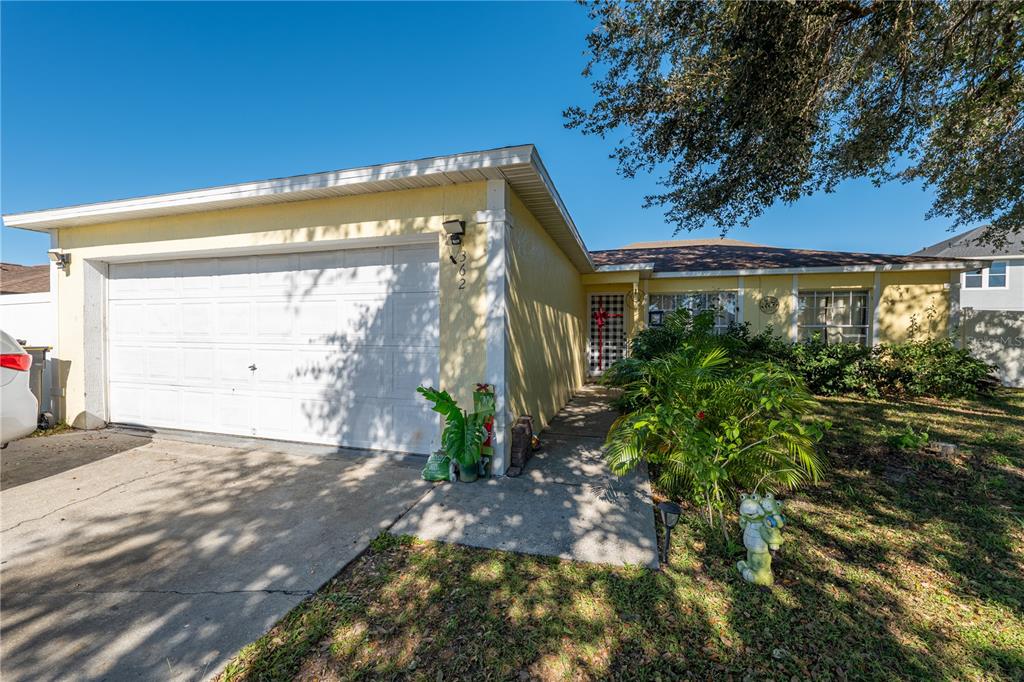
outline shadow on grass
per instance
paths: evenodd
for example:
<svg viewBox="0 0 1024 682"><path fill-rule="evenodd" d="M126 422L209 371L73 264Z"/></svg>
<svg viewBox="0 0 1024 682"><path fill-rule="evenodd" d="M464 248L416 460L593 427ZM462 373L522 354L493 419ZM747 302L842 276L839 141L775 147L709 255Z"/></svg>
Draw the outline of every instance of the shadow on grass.
<svg viewBox="0 0 1024 682"><path fill-rule="evenodd" d="M740 553L691 514L675 529L671 566L659 572L615 568L381 536L370 551L243 654L227 671L226 679L567 679L1016 679L1024 665L1024 590L1021 561L1024 533L1019 452L1006 454L1024 420L1024 394L987 402L982 411L963 405L826 402L826 409L842 412L843 424L832 436L833 469L826 484L789 498L787 540L775 563L777 583L768 590L743 584L733 566ZM907 419L927 424L935 439L961 443L962 453L954 457L888 452L878 432L882 424L898 425Z"/></svg>

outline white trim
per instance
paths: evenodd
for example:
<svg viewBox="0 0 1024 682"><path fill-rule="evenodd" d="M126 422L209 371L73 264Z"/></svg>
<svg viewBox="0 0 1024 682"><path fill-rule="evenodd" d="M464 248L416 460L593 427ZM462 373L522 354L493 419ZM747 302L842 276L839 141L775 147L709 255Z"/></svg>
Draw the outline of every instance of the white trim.
<svg viewBox="0 0 1024 682"><path fill-rule="evenodd" d="M656 263L650 262L644 262L642 263L635 263L615 265L609 265L601 266L596 268L597 273L632 271L653 271Z"/></svg>
<svg viewBox="0 0 1024 682"><path fill-rule="evenodd" d="M148 253L144 252L118 256L103 256L100 260L110 263L145 262L167 260L196 259L219 257L258 255L285 253L302 253L318 251L329 251L438 243L440 232L424 232L416 234L359 238L317 240L306 242L291 242L250 246L227 247Z"/></svg>
<svg viewBox="0 0 1024 682"><path fill-rule="evenodd" d="M84 410L80 415L65 415L65 420L75 428L92 429L103 428L109 419L107 393L108 389L107 372L107 299L108 265L104 262L89 259L81 261L76 266L82 268L84 306L82 318L83 324L83 350L84 354L82 366L83 380Z"/></svg>
<svg viewBox="0 0 1024 682"><path fill-rule="evenodd" d="M172 213L174 209L189 207L195 210L212 210L224 202L256 199L284 194L297 195L294 199L301 199L303 193L363 185L374 185L422 176L436 176L445 184L454 184L449 175L473 170L530 164L535 153L532 145L521 146L362 167L226 185L192 190L4 215L6 226L33 229L60 227L60 221L89 219L96 223L130 219L133 212L157 210Z"/></svg>
<svg viewBox="0 0 1024 682"><path fill-rule="evenodd" d="M736 324L741 325L744 323L745 281L743 276L739 276L737 279L737 301Z"/></svg>
<svg viewBox="0 0 1024 682"><path fill-rule="evenodd" d="M870 346L877 346L880 342L881 312L881 273L875 272L873 280L873 286L871 295L872 315ZM954 273L951 277L957 277Z"/></svg>
<svg viewBox="0 0 1024 682"><path fill-rule="evenodd" d="M495 393L495 414L492 441L494 452L491 471L496 475L504 475L509 465L513 416L508 413L507 393L506 358L508 349L507 282L508 255L507 238L510 224L504 219L496 219L481 223L486 230L486 283L484 307L487 312L485 327L486 382L493 386ZM487 184L487 213L493 217L508 215L509 189L505 180L490 180Z"/></svg>
<svg viewBox="0 0 1024 682"><path fill-rule="evenodd" d="M949 292L949 304L948 335L956 342L962 338L962 334L959 333L962 322L960 299L961 295L960 277L960 273L951 273L950 277Z"/></svg>
<svg viewBox="0 0 1024 682"><path fill-rule="evenodd" d="M798 274L793 273L792 278L791 291L792 299L792 308L790 324L790 340L794 343L799 342L799 283Z"/></svg>
<svg viewBox="0 0 1024 682"><path fill-rule="evenodd" d="M958 261L942 261L933 263L919 263L843 266L750 269L654 272L652 278L682 278L736 276L751 276L826 273L848 273L904 271L959 270L976 269L977 263Z"/></svg>

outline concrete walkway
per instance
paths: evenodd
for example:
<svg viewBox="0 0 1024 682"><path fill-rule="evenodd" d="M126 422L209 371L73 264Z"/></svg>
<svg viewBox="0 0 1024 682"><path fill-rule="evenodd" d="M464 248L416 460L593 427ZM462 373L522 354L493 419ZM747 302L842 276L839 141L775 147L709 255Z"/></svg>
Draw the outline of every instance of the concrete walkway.
<svg viewBox="0 0 1024 682"><path fill-rule="evenodd" d="M520 477L495 479L468 484L444 484L436 487L398 521L391 532L427 539L590 562L620 565L633 564L658 567L654 520L646 467L626 477L612 476L603 459L601 447L608 428L617 414L609 407L605 390L589 385L561 411L541 435L542 451L534 455Z"/></svg>

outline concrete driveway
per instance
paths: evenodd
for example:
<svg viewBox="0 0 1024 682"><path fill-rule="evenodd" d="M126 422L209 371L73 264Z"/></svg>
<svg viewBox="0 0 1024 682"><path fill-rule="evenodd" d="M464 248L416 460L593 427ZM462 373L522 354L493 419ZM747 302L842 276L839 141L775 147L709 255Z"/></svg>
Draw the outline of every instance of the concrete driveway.
<svg viewBox="0 0 1024 682"><path fill-rule="evenodd" d="M321 586L427 492L429 485L419 479L420 458L241 440L193 438L193 442L164 437L139 437L106 431L60 435L17 441L0 455L0 467L12 467L0 494L0 659L4 680L149 679L197 679L216 674L237 650L262 635L290 609Z"/></svg>

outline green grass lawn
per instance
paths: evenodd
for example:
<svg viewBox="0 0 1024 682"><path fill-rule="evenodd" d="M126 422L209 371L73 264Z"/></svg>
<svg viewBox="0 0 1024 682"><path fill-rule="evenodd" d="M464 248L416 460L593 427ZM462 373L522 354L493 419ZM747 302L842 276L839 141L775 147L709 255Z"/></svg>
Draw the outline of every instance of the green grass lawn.
<svg viewBox="0 0 1024 682"><path fill-rule="evenodd" d="M826 442L831 466L825 483L787 497L787 543L775 560L777 585L764 590L744 584L732 566L743 552L703 526L695 510L674 531L671 569L620 569L383 536L318 594L303 603L263 638L246 648L224 673L225 680L301 679L634 679L669 680L1024 679L1024 392L1006 392L985 400L893 402L826 398L822 408L835 424ZM954 456L892 452L880 434L883 425L897 430L909 421L915 430L928 430L932 440L958 443L962 449Z"/></svg>

